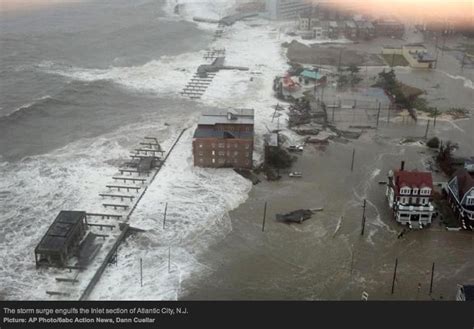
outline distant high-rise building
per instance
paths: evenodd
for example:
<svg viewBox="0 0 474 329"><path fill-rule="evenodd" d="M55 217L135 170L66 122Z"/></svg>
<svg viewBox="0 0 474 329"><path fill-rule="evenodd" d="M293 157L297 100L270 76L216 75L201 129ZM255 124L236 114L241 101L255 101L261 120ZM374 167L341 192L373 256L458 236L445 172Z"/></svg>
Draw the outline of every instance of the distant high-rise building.
<svg viewBox="0 0 474 329"><path fill-rule="evenodd" d="M274 20L285 19L290 19L297 18L301 14L307 11L312 11L312 0L266 0L266 10L269 15L269 18Z"/></svg>

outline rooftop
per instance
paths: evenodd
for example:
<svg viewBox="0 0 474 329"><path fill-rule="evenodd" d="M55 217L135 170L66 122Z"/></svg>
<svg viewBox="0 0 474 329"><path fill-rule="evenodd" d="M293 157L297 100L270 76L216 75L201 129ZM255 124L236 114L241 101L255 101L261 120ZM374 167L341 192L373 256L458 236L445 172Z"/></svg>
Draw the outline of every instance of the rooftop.
<svg viewBox="0 0 474 329"><path fill-rule="evenodd" d="M62 248L68 239L77 223L84 219L86 217L86 213L81 211L61 211L58 215L55 220L51 225L46 233L36 248L42 250L56 250Z"/></svg>
<svg viewBox="0 0 474 329"><path fill-rule="evenodd" d="M228 110L210 113L203 114L199 120L198 125L205 125L228 124L254 124L254 109L231 109L233 110Z"/></svg>
<svg viewBox="0 0 474 329"><path fill-rule="evenodd" d="M459 194L458 196L458 200L462 200L462 199L467 192L472 188L474 188L474 178L466 169L462 168L455 172L454 177L457 177L457 190Z"/></svg>
<svg viewBox="0 0 474 329"><path fill-rule="evenodd" d="M253 131L245 131L233 132L218 130L211 128L199 127L199 125L195 131L193 138L211 138L228 139L232 139L236 138L241 139L253 139L254 134Z"/></svg>
<svg viewBox="0 0 474 329"><path fill-rule="evenodd" d="M313 79L317 80L321 79L321 75L319 71L315 70L310 70L306 69L302 71L300 75L301 76L305 78Z"/></svg>
<svg viewBox="0 0 474 329"><path fill-rule="evenodd" d="M432 189L433 187L433 183L432 176L431 172L406 171L397 170L394 173L396 191L398 192L401 187L407 186L411 188L417 187L418 188L428 187Z"/></svg>

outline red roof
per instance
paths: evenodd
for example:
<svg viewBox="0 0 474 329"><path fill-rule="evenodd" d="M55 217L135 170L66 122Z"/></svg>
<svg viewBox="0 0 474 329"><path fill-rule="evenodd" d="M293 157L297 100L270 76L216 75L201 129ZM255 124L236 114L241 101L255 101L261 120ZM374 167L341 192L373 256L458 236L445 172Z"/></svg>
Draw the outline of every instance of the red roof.
<svg viewBox="0 0 474 329"><path fill-rule="evenodd" d="M433 189L433 183L432 176L431 172L406 171L401 171L399 170L394 172L394 178L395 190L398 195L401 188L407 186L411 188L416 187L420 189L426 187Z"/></svg>

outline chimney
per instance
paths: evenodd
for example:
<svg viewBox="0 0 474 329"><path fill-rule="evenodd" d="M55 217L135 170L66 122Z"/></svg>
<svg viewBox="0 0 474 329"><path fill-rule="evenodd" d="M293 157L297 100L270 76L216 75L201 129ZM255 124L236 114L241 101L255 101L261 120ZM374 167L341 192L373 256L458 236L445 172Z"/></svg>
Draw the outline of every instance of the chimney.
<svg viewBox="0 0 474 329"><path fill-rule="evenodd" d="M404 171L405 165L405 161L402 161L401 164L400 171Z"/></svg>

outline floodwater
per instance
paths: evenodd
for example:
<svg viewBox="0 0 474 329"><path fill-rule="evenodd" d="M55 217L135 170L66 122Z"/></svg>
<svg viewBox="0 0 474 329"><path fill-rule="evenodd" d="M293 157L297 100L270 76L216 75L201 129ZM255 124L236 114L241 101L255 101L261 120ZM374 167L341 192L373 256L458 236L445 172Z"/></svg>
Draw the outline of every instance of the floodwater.
<svg viewBox="0 0 474 329"><path fill-rule="evenodd" d="M304 179L285 178L277 183L262 182L253 189L247 202L231 213L233 229L226 239L213 247L200 261L216 270L205 282L189 282L189 295L183 299L360 299L362 291L369 292L369 299L454 299L457 283L474 283L474 237L472 232L447 232L437 218L429 229L409 232L401 238L397 238L403 227L392 221L385 196L385 186L377 183L386 180L387 171L395 168L405 159L407 169L425 169L425 162L431 155L424 147L397 144L400 135L406 134L423 136L424 126L393 124L388 127L365 135L359 140L349 144L332 143L323 151L307 146L293 169L303 172ZM318 213L301 225L288 225L275 222L275 214L302 208L313 208L324 207L324 211ZM361 236L363 199L367 199L365 233ZM398 258L397 279L393 296L391 290L395 258ZM264 202L268 202L265 231L261 232ZM433 293L429 295L431 268L433 261L435 265ZM353 147L356 151L354 171L350 170ZM471 135L470 153L474 152L473 136ZM464 122L464 128L472 128L472 122ZM440 131L445 128L443 123L438 126ZM435 181L443 179L435 176Z"/></svg>
<svg viewBox="0 0 474 329"><path fill-rule="evenodd" d="M323 151L308 144L292 170L303 171L303 179L284 178L278 182L264 182L254 187L247 202L231 213L233 229L229 235L200 258L201 262L215 271L207 280L190 280L185 286L188 293L183 299L238 299L279 300L286 299L331 300L360 299L362 292L367 291L370 300L450 300L454 299L457 284L474 284L474 235L470 232L447 232L437 217L429 229L412 231L398 238L403 228L392 219L385 195L385 186L377 183L385 180L389 170L398 168L402 160L406 162L406 169L428 170L428 162L434 154L419 143L399 144L403 137L421 138L425 135L427 122L420 119L417 124L411 120L392 119L387 124L387 115L382 113L378 130L367 130L359 140L343 143L331 142ZM412 71L402 67L396 70L402 81L424 89L431 103L440 107L465 107L473 113L473 91L461 77L453 78L459 71L459 62L455 58L458 54L454 52L443 55L438 72ZM474 118L454 122L438 121L435 128L432 124L427 136L437 136L443 140L452 140L459 144L458 156L474 155ZM313 208L324 207L324 211L318 213L302 224L287 225L274 221L275 215L301 208ZM365 234L361 235L364 198L367 202ZM435 266L432 294L430 290L431 268L434 262ZM264 233L262 229L265 201L268 205ZM392 283L396 258L398 263L393 295ZM434 182L447 181L446 177L435 173ZM462 76L472 80L472 69L466 69ZM355 148L355 171L351 172L351 157ZM382 68L368 68L368 74L376 74ZM343 121L345 113L336 113L336 120ZM344 118L350 121L353 114L348 110ZM369 123L373 126L376 113L372 113Z"/></svg>

